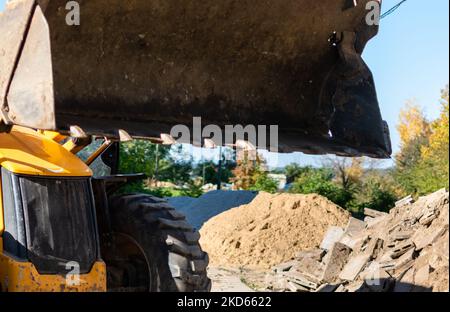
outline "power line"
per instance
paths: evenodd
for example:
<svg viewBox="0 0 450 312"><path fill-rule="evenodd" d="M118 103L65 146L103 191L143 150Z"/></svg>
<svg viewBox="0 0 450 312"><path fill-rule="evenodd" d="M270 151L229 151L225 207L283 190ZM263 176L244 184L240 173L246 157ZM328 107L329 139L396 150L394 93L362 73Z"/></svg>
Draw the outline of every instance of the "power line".
<svg viewBox="0 0 450 312"><path fill-rule="evenodd" d="M403 4L408 0L403 0L401 1L393 7L384 13L382 14L380 18L382 19L388 16L393 13Z"/></svg>

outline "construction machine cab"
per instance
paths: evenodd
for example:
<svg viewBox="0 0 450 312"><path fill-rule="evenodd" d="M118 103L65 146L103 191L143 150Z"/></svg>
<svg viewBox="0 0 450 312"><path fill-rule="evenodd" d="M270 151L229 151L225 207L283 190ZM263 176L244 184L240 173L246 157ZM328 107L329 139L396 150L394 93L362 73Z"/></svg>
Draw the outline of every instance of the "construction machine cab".
<svg viewBox="0 0 450 312"><path fill-rule="evenodd" d="M39 290L43 291L78 290L106 290L106 267L101 259L92 187L92 171L77 157L68 151L61 145L37 131L21 127L14 127L10 133L0 133L1 195L0 200L0 284L3 291L16 291ZM79 274L79 283L67 283L66 279L70 279L74 273Z"/></svg>

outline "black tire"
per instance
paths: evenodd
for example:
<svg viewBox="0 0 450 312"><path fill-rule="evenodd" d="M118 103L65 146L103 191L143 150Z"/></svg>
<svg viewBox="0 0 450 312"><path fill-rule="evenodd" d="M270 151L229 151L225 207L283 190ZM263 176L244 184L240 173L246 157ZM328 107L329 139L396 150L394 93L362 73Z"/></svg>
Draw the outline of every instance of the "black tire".
<svg viewBox="0 0 450 312"><path fill-rule="evenodd" d="M137 195L124 195L112 197L109 201L109 209L113 233L101 239L102 254L107 266L109 291L144 291L185 292L210 291L211 283L206 271L209 261L207 253L203 252L198 241L201 235L187 223L184 216L168 205L166 201L149 195L139 194Z"/></svg>

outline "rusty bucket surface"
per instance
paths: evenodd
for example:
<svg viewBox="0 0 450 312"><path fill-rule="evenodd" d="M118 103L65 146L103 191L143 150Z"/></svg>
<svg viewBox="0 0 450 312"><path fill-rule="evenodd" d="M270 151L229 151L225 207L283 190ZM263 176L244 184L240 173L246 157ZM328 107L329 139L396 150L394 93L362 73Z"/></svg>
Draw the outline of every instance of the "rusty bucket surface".
<svg viewBox="0 0 450 312"><path fill-rule="evenodd" d="M285 0L281 1L255 0L79 0L80 25L71 25L66 21L70 11L65 0L13 0L0 16L0 101L3 122L43 129L68 130L71 125L79 125L86 133L116 136L120 128L137 137L153 137L169 132L172 126L179 124L192 126L193 117L202 117L202 124L229 125L279 125L279 147L284 151L301 151L313 154L330 153L351 156L365 155L380 158L387 158L391 153L388 127L381 117L371 72L361 57L365 44L378 32L378 26L366 24L366 1L328 0Z"/></svg>

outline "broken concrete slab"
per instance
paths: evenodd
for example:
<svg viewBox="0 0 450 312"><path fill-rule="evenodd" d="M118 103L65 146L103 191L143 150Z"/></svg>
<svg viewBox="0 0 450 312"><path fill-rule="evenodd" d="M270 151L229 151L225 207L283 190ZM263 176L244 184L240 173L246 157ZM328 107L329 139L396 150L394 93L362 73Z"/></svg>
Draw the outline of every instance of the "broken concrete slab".
<svg viewBox="0 0 450 312"><path fill-rule="evenodd" d="M392 273L390 273L392 277L393 277L397 280L400 280L408 271L410 269L413 267L414 263L415 262L411 261L400 267L395 268Z"/></svg>
<svg viewBox="0 0 450 312"><path fill-rule="evenodd" d="M333 247L334 243L339 242L343 235L344 235L344 231L341 227L333 226L331 227L330 227L326 233L324 238L320 246L321 249L329 251L332 247Z"/></svg>
<svg viewBox="0 0 450 312"><path fill-rule="evenodd" d="M343 244L338 242L339 243L335 243L330 251L324 258L325 267L321 279L322 282L329 283L334 282L338 278L340 273L347 261L351 253L351 249L347 246Z"/></svg>
<svg viewBox="0 0 450 312"><path fill-rule="evenodd" d="M429 228L423 231L417 231L415 235L413 236L412 241L414 242L416 251L420 251L427 246L432 244L438 239L445 234L446 231L448 231L449 225L447 224L445 225L440 226L442 227L434 228Z"/></svg>
<svg viewBox="0 0 450 312"><path fill-rule="evenodd" d="M344 234L344 235L339 242L347 246L353 250L356 250L366 242L369 236L367 234L361 233L360 235L353 237L349 236L351 235Z"/></svg>
<svg viewBox="0 0 450 312"><path fill-rule="evenodd" d="M296 259L300 260L305 258L309 258L317 261L321 261L323 257L326 253L326 251L322 249L312 249L314 250L309 250L298 252L295 256Z"/></svg>
<svg viewBox="0 0 450 312"><path fill-rule="evenodd" d="M394 269L397 269L407 265L414 260L414 255L415 251L414 249L410 249L409 251L404 254L399 258L395 261L395 264Z"/></svg>
<svg viewBox="0 0 450 312"><path fill-rule="evenodd" d="M365 230L367 224L363 221L360 220L353 217L350 217L349 221L345 229L344 233L349 236L354 237L361 233L361 232Z"/></svg>
<svg viewBox="0 0 450 312"><path fill-rule="evenodd" d="M448 260L440 255L433 252L429 260L429 264L430 266L433 270L437 270L442 267L444 267L449 264Z"/></svg>
<svg viewBox="0 0 450 312"><path fill-rule="evenodd" d="M288 281L294 282L299 285L309 289L313 289L314 290L318 288L319 284L320 284L318 280L311 277L312 276L307 276L298 272L288 272L283 275L288 279Z"/></svg>
<svg viewBox="0 0 450 312"><path fill-rule="evenodd" d="M340 274L339 273L339 278L342 280L350 281L354 281L358 275L364 268L368 262L370 258L366 255L361 254L351 258L350 259L344 267Z"/></svg>
<svg viewBox="0 0 450 312"><path fill-rule="evenodd" d="M332 284L323 284L315 291L317 292L328 293L335 292L335 290L341 285L339 284L336 285Z"/></svg>
<svg viewBox="0 0 450 312"><path fill-rule="evenodd" d="M413 199L412 195L410 195L406 197L402 199L401 199L395 203L395 205L396 207L400 207L414 203L414 199Z"/></svg>
<svg viewBox="0 0 450 312"><path fill-rule="evenodd" d="M268 281L266 283L270 286L267 288L275 292L280 292L285 291L288 287L287 282L288 284L288 280L284 277L276 276L271 277L269 282L266 277L266 281Z"/></svg>
<svg viewBox="0 0 450 312"><path fill-rule="evenodd" d="M365 280L367 279L370 280L374 280L379 279L380 273L382 271L384 271L381 267L380 263L376 262L377 261L372 261L361 273L361 278Z"/></svg>
<svg viewBox="0 0 450 312"><path fill-rule="evenodd" d="M430 272L431 268L430 265L425 265L417 270L415 273L414 278L414 284L418 286L424 286L426 287L429 283Z"/></svg>
<svg viewBox="0 0 450 312"><path fill-rule="evenodd" d="M394 259L397 259L411 249L415 248L415 245L412 240L408 240L399 244L394 247L391 253L391 257Z"/></svg>
<svg viewBox="0 0 450 312"><path fill-rule="evenodd" d="M429 210L419 219L419 223L424 226L428 226L430 224L437 218L439 213L438 211L430 210Z"/></svg>
<svg viewBox="0 0 450 312"><path fill-rule="evenodd" d="M427 291L431 290L448 291L449 243L449 222L448 191L437 197L430 196L421 198L416 202L392 209L389 214L377 217L367 217L368 223L363 229L364 223L356 219L349 221L339 242L335 242L324 256L323 250L316 256L307 257L308 253L302 253L297 261L301 264L294 265L287 274L296 272L301 275L294 277L290 277L287 281L297 284L312 291L317 284L315 290L319 292L345 292L349 291L362 292L369 291L373 292L390 291L404 292L409 291ZM347 258L347 263L343 264L342 258Z"/></svg>
<svg viewBox="0 0 450 312"><path fill-rule="evenodd" d="M416 204L418 205L413 206L410 211L410 217L415 218L417 221L424 215L425 211L422 205Z"/></svg>
<svg viewBox="0 0 450 312"><path fill-rule="evenodd" d="M414 233L414 231L412 230L407 230L403 231L399 231L392 234L391 235L391 241L395 242L398 241L406 240L412 237Z"/></svg>
<svg viewBox="0 0 450 312"><path fill-rule="evenodd" d="M292 292L307 292L311 291L309 289L302 286L294 282L289 281L288 283L287 281L287 288Z"/></svg>
<svg viewBox="0 0 450 312"><path fill-rule="evenodd" d="M371 238L367 245L366 244L365 249L363 246L363 253L369 257L369 261L370 260L377 258L379 250L383 247L383 240L377 237L372 237L374 238Z"/></svg>
<svg viewBox="0 0 450 312"><path fill-rule="evenodd" d="M449 262L449 233L447 230L446 233L438 238L431 248L431 252L435 255L440 257L441 258L447 263ZM436 267L431 266L435 269Z"/></svg>
<svg viewBox="0 0 450 312"><path fill-rule="evenodd" d="M298 263L297 261L293 260L288 262L287 262L279 264L279 265L273 267L272 270L277 273L282 272L289 271L292 267Z"/></svg>
<svg viewBox="0 0 450 312"><path fill-rule="evenodd" d="M301 258L303 259L297 261L297 263L288 271L299 272L306 275L312 275L314 278L319 279L323 272L324 266L324 264L318 261L311 258Z"/></svg>
<svg viewBox="0 0 450 312"><path fill-rule="evenodd" d="M370 217L375 218L385 216L389 215L387 213L375 210L368 208L364 208L364 215Z"/></svg>
<svg viewBox="0 0 450 312"><path fill-rule="evenodd" d="M367 228L369 229L374 228L380 225L385 221L387 220L387 216L379 216L381 217L374 218L370 218L370 220L366 221L367 223Z"/></svg>
<svg viewBox="0 0 450 312"><path fill-rule="evenodd" d="M395 260L385 261L381 260L380 263L380 267L385 270L387 271L394 270L396 266L396 262Z"/></svg>

